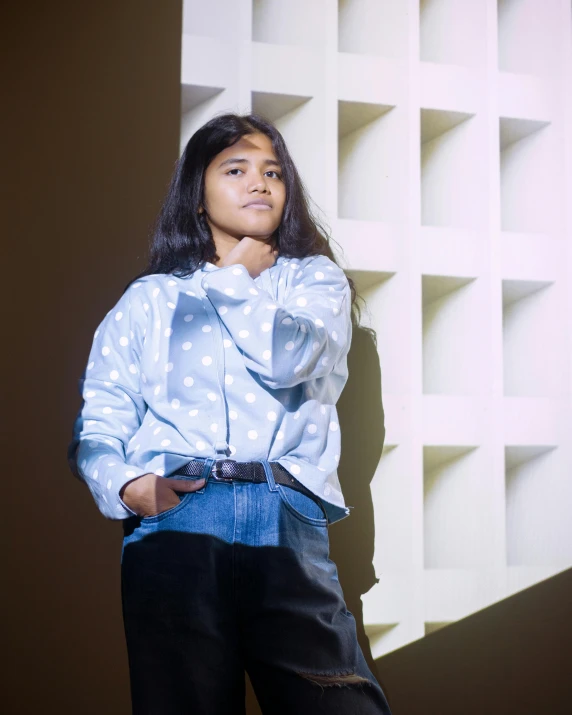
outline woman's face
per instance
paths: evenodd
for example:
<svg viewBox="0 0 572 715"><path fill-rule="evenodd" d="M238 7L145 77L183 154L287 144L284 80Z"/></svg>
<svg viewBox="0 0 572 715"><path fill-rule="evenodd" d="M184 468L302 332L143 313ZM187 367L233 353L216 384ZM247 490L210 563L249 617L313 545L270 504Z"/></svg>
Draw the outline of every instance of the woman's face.
<svg viewBox="0 0 572 715"><path fill-rule="evenodd" d="M285 186L282 180L282 172L269 137L262 133L255 133L243 137L232 146L227 148L214 157L205 171L204 207L215 241L241 240L245 235L262 239L269 238L279 226L282 218L286 195ZM257 201L263 201L264 205L247 205Z"/></svg>

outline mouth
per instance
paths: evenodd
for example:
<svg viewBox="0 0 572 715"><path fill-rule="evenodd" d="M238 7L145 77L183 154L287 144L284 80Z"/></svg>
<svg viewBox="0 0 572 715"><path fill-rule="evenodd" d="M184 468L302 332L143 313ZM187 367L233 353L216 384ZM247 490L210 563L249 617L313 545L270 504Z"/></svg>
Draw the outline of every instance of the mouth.
<svg viewBox="0 0 572 715"><path fill-rule="evenodd" d="M267 210L272 209L272 207L270 203L266 201L262 200L258 201L251 202L245 205L244 208L250 208Z"/></svg>

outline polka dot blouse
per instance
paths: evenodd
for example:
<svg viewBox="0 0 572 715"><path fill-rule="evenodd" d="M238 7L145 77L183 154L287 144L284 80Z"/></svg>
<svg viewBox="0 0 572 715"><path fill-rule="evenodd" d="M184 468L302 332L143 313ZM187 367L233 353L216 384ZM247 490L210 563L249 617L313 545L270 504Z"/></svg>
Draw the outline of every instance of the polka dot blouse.
<svg viewBox="0 0 572 715"><path fill-rule="evenodd" d="M86 368L78 384L83 401L74 423L67 459L74 475L87 483L100 511L109 519L126 519L134 513L118 496L122 486L134 478L150 472L166 477L194 458L278 461L305 486L322 499L331 523L348 516L337 473L341 442L336 403L348 378L347 357L352 337L350 287L343 270L324 255L296 259L278 258L275 264L253 280L242 264L220 267L208 262L186 279L167 274L153 274L132 283L96 329Z"/></svg>

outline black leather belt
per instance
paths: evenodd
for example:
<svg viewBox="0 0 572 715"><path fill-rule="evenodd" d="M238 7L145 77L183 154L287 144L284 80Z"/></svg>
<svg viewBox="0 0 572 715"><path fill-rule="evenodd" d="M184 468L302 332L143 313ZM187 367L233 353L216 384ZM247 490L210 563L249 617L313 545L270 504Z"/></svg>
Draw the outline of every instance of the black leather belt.
<svg viewBox="0 0 572 715"><path fill-rule="evenodd" d="M266 474L262 463L258 461L240 462L230 459L219 459L214 462L209 477L215 480L228 482L237 481L248 481L258 483L267 481ZM326 515L320 499L291 475L289 471L277 462L269 462L274 478L276 483L292 488L308 496L320 506ZM197 459L189 462L178 470L172 475L198 476L202 474L205 460Z"/></svg>

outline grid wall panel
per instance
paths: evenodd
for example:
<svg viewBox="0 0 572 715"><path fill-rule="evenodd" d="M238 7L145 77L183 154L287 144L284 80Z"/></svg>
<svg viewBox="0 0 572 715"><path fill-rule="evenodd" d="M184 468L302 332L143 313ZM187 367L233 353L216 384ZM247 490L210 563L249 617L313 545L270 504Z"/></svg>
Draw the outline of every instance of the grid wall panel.
<svg viewBox="0 0 572 715"><path fill-rule="evenodd" d="M311 195L331 229L340 262L354 278L367 303L364 322L377 330L386 431L382 455L371 484L375 521L375 568L380 581L363 596L365 626L376 658L572 565L572 257L572 29L570 0L288 0L184 0L181 149L200 125L219 112L255 110L269 117L282 132Z"/></svg>

